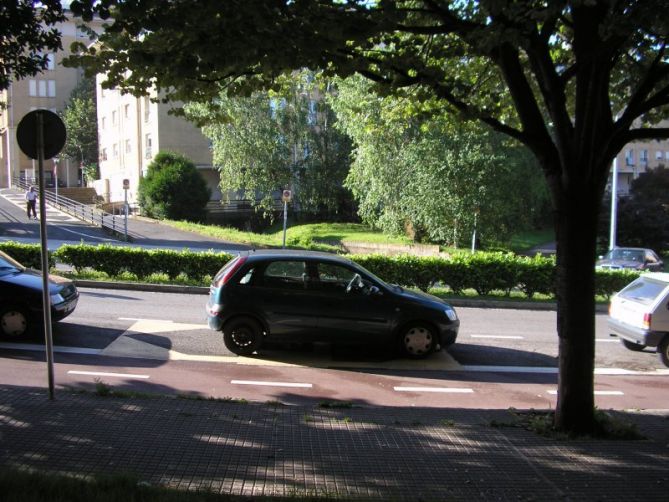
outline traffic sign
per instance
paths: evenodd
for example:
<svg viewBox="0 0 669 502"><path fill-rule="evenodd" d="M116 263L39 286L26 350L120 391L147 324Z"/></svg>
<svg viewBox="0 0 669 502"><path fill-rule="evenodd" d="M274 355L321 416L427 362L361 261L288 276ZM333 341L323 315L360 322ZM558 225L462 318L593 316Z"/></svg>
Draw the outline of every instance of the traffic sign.
<svg viewBox="0 0 669 502"><path fill-rule="evenodd" d="M20 148L29 158L39 160L38 142L39 128L41 125L43 138L43 159L49 159L55 157L62 149L65 144L66 138L66 129L64 123L58 115L48 110L38 109L30 112L23 117L20 122L17 129L17 140Z"/></svg>

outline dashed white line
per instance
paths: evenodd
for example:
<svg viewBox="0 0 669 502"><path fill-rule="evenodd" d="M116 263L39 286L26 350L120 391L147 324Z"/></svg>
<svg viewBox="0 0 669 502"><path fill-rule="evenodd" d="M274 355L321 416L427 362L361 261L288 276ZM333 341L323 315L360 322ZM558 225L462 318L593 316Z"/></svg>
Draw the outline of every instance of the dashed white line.
<svg viewBox="0 0 669 502"><path fill-rule="evenodd" d="M509 335L470 335L471 338L488 339L496 339L517 340L521 340L525 338L523 336Z"/></svg>
<svg viewBox="0 0 669 502"><path fill-rule="evenodd" d="M140 379L149 379L151 375L135 374L114 373L108 372L100 372L84 371L70 370L67 374L78 375L90 376L113 377L119 378Z"/></svg>
<svg viewBox="0 0 669 502"><path fill-rule="evenodd" d="M469 388L460 388L438 387L407 387L397 386L393 389L398 392L421 392L444 393L474 393L473 389Z"/></svg>
<svg viewBox="0 0 669 502"><path fill-rule="evenodd" d="M235 380L231 380L231 384L240 385L268 386L273 387L279 387L302 388L311 388L314 386L309 383L303 383L281 382L257 381Z"/></svg>
<svg viewBox="0 0 669 502"><path fill-rule="evenodd" d="M621 396L625 394L621 391L599 391L595 390L593 395L606 396ZM550 395L557 395L557 390L549 390L546 392Z"/></svg>

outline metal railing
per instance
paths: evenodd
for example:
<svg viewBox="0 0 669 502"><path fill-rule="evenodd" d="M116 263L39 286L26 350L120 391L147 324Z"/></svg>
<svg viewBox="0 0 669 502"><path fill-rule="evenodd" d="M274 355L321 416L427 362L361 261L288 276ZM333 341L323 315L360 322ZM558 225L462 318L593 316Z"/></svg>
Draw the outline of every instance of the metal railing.
<svg viewBox="0 0 669 502"><path fill-rule="evenodd" d="M131 239L128 233L127 226L127 220L125 216L118 216L101 210L92 205L88 205L57 194L56 188L52 191L45 189L44 199L49 205L82 221L93 224L118 236L127 241ZM26 190L31 186L35 186L36 190L39 190L37 186L19 178L14 178L13 185Z"/></svg>

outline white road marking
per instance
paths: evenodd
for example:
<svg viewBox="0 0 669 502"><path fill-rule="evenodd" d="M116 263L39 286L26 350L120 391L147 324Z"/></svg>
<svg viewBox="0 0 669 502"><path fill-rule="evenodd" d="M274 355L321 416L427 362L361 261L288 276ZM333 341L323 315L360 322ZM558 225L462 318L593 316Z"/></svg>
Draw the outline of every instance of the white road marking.
<svg viewBox="0 0 669 502"><path fill-rule="evenodd" d="M133 374L114 373L106 372L78 371L73 370L69 370L68 374L76 375L95 376L113 377L135 379L149 379L151 375Z"/></svg>
<svg viewBox="0 0 669 502"><path fill-rule="evenodd" d="M595 390L593 395L606 396L621 396L625 394L621 391L599 391ZM557 390L548 390L547 393L551 395L557 395Z"/></svg>
<svg viewBox="0 0 669 502"><path fill-rule="evenodd" d="M231 380L231 384L240 385L248 385L263 386L280 387L303 388L311 388L314 386L309 383L302 383L280 382L257 381L235 380Z"/></svg>
<svg viewBox="0 0 669 502"><path fill-rule="evenodd" d="M522 336L515 336L511 335L507 336L503 335L471 335L470 334L471 338L490 339L506 339L521 340L525 338Z"/></svg>
<svg viewBox="0 0 669 502"><path fill-rule="evenodd" d="M397 386L393 389L398 392L421 392L444 393L474 393L473 389L469 388L458 388L436 387L405 387Z"/></svg>

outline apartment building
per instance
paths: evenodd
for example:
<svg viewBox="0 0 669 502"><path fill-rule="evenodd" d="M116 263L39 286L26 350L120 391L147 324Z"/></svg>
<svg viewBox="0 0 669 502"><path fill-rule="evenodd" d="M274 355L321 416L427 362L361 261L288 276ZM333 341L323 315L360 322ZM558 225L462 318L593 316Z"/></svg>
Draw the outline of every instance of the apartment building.
<svg viewBox="0 0 669 502"><path fill-rule="evenodd" d="M48 54L49 60L48 68L38 75L21 80L14 81L7 90L0 91L0 102L7 104L5 109L0 108L0 187L12 187L13 179L21 177L28 180L36 178L38 171L37 161L30 159L20 150L16 138L16 130L22 118L31 111L37 109L45 109L58 113L64 109L73 90L84 76L80 69L67 68L62 65L62 60L70 54L69 50L70 44L76 41L87 43L90 39L88 32L80 27L81 21L69 16L65 22L57 24L57 28L62 34L62 45L64 49L56 53ZM45 184L54 186L57 177L61 185L70 186L79 186L82 180L80 162L76 159L60 157L46 160L44 164L45 176ZM102 22L97 19L88 24L95 30L101 30Z"/></svg>
<svg viewBox="0 0 669 502"><path fill-rule="evenodd" d="M149 165L159 151L170 151L182 154L194 163L212 190L212 198L220 200L220 192L218 188L219 174L212 166L212 154L209 141L197 127L183 118L172 115L167 112L176 104L169 105L155 101L156 93L138 98L115 90L103 89L104 75L98 75L96 84L100 179L94 183L97 194L110 204L124 202L126 195L128 202L132 205L136 204L139 181L146 173ZM124 186L124 180L128 181L127 195Z"/></svg>

